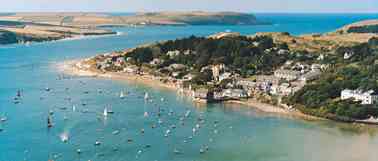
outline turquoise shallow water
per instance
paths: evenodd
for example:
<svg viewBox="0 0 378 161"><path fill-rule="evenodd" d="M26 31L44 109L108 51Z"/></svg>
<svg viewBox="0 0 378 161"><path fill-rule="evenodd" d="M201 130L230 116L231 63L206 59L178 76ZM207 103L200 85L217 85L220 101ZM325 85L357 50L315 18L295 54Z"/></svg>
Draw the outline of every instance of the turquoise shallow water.
<svg viewBox="0 0 378 161"><path fill-rule="evenodd" d="M0 161L10 161L19 160L38 161L51 159L64 161L83 160L122 161L126 160L161 161L173 160L190 161L218 161L223 160L250 161L352 161L357 160L378 161L378 136L374 133L356 133L336 123L328 122L311 122L258 112L253 109L239 105L224 105L218 104L201 107L172 91L154 88L138 83L113 80L75 77L61 80L56 80L60 73L55 64L66 60L77 59L152 42L194 35L203 36L222 31L230 30L248 34L266 31L287 31L293 34L328 32L349 23L370 18L378 18L378 15L359 15L309 14L305 15L293 14L258 14L259 18L273 22L274 25L264 26L211 26L116 28L122 35L33 44L29 46L21 45L0 46L0 116L6 116L9 120L0 124L4 131L0 132ZM53 121L55 126L49 131L46 127L46 118L49 110L54 110ZM18 89L23 90L21 104L14 105L12 100ZM110 105L115 113L105 119L101 114L106 105ZM164 110L161 117L163 123L152 130L152 124L157 124L157 112L159 107ZM200 124L201 128L193 135L192 129L198 122L198 118L204 118L204 123ZM118 99L118 94L122 90L131 92L124 100ZM156 102L144 102L143 95L147 91ZM180 117L188 110L192 111L190 117L184 120L181 126ZM70 140L64 144L60 138L61 133L68 133ZM200 149L209 146L207 153L200 154ZM163 136L169 128L173 132L167 137ZM93 146L96 140L103 142L100 146ZM52 88L49 93L42 89L46 87ZM117 136L111 133L116 130L121 131ZM80 155L75 152L79 148L83 151ZM179 150L183 154L174 154L175 149ZM144 118L144 112L148 112L150 117ZM72 111L72 105L76 105L76 112ZM161 97L165 98L164 102L159 101ZM214 121L219 122L215 128ZM140 133L141 129L145 130L144 134ZM88 113L81 113L85 109ZM170 127L175 124L175 129ZM133 139L129 144L128 139ZM152 146L146 149L146 145Z"/></svg>

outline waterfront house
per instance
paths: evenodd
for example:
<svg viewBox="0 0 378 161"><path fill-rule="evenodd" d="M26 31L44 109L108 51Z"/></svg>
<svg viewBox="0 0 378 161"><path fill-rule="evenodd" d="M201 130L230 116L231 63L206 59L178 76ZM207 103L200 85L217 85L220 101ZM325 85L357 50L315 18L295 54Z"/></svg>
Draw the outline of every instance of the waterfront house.
<svg viewBox="0 0 378 161"><path fill-rule="evenodd" d="M237 99L248 98L248 95L246 91L242 89L224 89L222 92L222 97L227 98L233 99Z"/></svg>
<svg viewBox="0 0 378 161"><path fill-rule="evenodd" d="M236 81L236 85L239 86L240 86L246 91L247 91L248 96L251 97L257 86L257 85L256 81L255 81L248 79L239 79Z"/></svg>
<svg viewBox="0 0 378 161"><path fill-rule="evenodd" d="M193 99L198 100L208 100L210 97L210 93L208 89L204 88L199 88L201 89L197 89L193 91L192 92Z"/></svg>
<svg viewBox="0 0 378 161"><path fill-rule="evenodd" d="M341 99L344 100L348 99L352 99L356 101L361 101L361 104L373 104L377 103L378 99L378 94L372 90L367 91L363 91L359 89L355 90L346 89L341 92Z"/></svg>
<svg viewBox="0 0 378 161"><path fill-rule="evenodd" d="M290 70L281 69L277 70L274 72L274 76L278 78L285 79L289 81L295 80L298 79L299 75L300 77L300 72L294 70Z"/></svg>

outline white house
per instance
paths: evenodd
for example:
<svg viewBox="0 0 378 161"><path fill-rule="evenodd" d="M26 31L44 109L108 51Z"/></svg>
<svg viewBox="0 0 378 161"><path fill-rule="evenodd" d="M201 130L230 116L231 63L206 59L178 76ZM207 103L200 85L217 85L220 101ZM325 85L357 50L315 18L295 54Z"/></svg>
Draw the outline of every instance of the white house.
<svg viewBox="0 0 378 161"><path fill-rule="evenodd" d="M243 86L243 88L247 89L251 89L256 87L257 85L257 83L255 81L247 79L238 79L237 81L237 85Z"/></svg>
<svg viewBox="0 0 378 161"><path fill-rule="evenodd" d="M354 54L354 52L352 51L348 51L350 52L345 52L344 55L344 59L348 59L352 57Z"/></svg>
<svg viewBox="0 0 378 161"><path fill-rule="evenodd" d="M280 85L273 85L271 88L270 93L276 95L288 96L289 95L296 92L296 91L300 89L299 88L291 85L292 84L287 83L283 83Z"/></svg>
<svg viewBox="0 0 378 161"><path fill-rule="evenodd" d="M349 99L353 99L357 101L361 101L361 104L373 104L377 102L378 100L378 95L372 90L371 90L364 92L362 90L356 89L358 90L352 90L346 89L341 92L341 99L344 100Z"/></svg>
<svg viewBox="0 0 378 161"><path fill-rule="evenodd" d="M274 76L280 78L285 79L289 81L295 80L300 76L300 72L292 70L288 70L281 69L277 70L274 72Z"/></svg>
<svg viewBox="0 0 378 161"><path fill-rule="evenodd" d="M168 51L166 54L171 58L172 58L179 55L180 53L180 51L179 50L175 50L173 51Z"/></svg>

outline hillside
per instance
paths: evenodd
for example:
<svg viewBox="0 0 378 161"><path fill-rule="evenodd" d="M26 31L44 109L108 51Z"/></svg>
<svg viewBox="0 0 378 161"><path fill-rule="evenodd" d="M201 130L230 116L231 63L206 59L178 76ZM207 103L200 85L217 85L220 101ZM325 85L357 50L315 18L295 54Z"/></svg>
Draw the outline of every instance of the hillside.
<svg viewBox="0 0 378 161"><path fill-rule="evenodd" d="M358 22L348 25L347 25L338 30L337 32L342 34L353 33L373 33L377 34L378 32L378 20L367 20Z"/></svg>

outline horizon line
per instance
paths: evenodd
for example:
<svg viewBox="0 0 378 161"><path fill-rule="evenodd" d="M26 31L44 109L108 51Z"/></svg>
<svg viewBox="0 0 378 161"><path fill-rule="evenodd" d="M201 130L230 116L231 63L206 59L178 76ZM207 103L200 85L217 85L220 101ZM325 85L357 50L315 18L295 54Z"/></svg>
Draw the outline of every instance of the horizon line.
<svg viewBox="0 0 378 161"><path fill-rule="evenodd" d="M215 12L213 13L220 12L230 12L241 13L260 14L378 14L378 11L357 12L353 11L349 12L319 12L315 11L311 12L289 11L271 11L267 12L263 11L252 11L248 12L244 11L226 11L228 10L220 11L215 11L195 10L181 10L183 11L172 10L170 11L168 10L164 11L0 11L0 13L142 13L161 12Z"/></svg>

